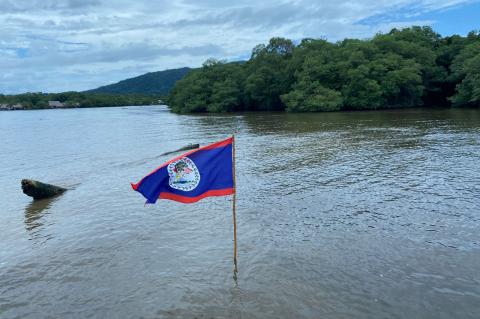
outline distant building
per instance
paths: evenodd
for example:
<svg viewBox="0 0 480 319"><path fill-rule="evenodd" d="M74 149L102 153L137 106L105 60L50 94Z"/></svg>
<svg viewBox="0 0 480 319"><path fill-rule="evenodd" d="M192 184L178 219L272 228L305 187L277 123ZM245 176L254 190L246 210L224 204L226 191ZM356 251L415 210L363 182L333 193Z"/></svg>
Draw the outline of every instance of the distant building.
<svg viewBox="0 0 480 319"><path fill-rule="evenodd" d="M26 109L21 105L23 104L18 103L13 105L11 104L0 104L0 111L11 110L21 110Z"/></svg>
<svg viewBox="0 0 480 319"><path fill-rule="evenodd" d="M61 108L65 107L65 104L59 101L48 101L48 106L52 108Z"/></svg>

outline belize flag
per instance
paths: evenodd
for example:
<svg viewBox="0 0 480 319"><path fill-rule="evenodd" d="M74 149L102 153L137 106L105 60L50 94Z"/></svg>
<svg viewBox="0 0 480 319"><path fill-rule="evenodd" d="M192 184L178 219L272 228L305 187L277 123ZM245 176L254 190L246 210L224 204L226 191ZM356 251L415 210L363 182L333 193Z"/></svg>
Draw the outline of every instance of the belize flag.
<svg viewBox="0 0 480 319"><path fill-rule="evenodd" d="M146 203L155 203L158 198L163 199L168 199L184 203L194 203L206 197L215 196L222 196L234 194L235 190L234 181L234 166L233 158L234 136L222 141L188 152L169 161L160 166L148 175L135 184L132 183L132 188L140 193L147 199Z"/></svg>

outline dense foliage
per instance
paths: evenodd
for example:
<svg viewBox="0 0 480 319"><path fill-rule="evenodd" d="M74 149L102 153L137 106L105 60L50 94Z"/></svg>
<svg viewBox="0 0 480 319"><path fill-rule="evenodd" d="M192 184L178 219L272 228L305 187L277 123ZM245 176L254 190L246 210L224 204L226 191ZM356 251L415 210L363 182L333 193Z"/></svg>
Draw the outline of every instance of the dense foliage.
<svg viewBox="0 0 480 319"><path fill-rule="evenodd" d="M75 92L65 92L63 93L52 93L48 94L44 93L27 93L15 95L0 95L0 105L19 105L23 108L28 109L38 109L49 108L49 101L56 101L61 103L63 107L96 107L117 106L140 105L158 104L158 100L161 98L160 96L131 94L127 95L99 94L90 94Z"/></svg>
<svg viewBox="0 0 480 319"><path fill-rule="evenodd" d="M98 93L121 94L168 94L178 80L182 79L187 74L192 70L185 66L184 68L174 69L148 73L132 78L121 81L117 83L104 86L86 92L89 93Z"/></svg>
<svg viewBox="0 0 480 319"><path fill-rule="evenodd" d="M429 27L412 27L401 30L393 29L387 34L379 34L368 40L347 39L334 43L319 39L304 39L296 46L288 39L274 38L266 45L258 45L253 50L250 60L244 63L228 63L212 59L207 60L202 68L191 71L187 76L177 82L169 95L168 102L173 111L181 113L196 112L223 112L253 110L283 110L295 112L327 111L410 107L417 106L480 106L480 33L472 32L465 37L457 36L442 37Z"/></svg>

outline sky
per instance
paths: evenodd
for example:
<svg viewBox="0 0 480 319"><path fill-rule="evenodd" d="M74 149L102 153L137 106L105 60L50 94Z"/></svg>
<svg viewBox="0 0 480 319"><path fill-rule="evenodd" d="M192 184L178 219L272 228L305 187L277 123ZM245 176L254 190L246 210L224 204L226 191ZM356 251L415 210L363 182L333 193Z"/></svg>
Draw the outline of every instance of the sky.
<svg viewBox="0 0 480 319"><path fill-rule="evenodd" d="M443 36L455 34L466 35L469 31L480 29L480 0L274 0L180 0L134 0L0 0L0 93L81 91L112 83L144 73L187 66L198 67L209 57L220 58L230 61L249 59L252 47L260 43L266 43L272 37L281 36L297 41L303 38L325 38L332 42L346 38L368 38L379 32L386 32L395 27L399 28L414 25L430 25Z"/></svg>

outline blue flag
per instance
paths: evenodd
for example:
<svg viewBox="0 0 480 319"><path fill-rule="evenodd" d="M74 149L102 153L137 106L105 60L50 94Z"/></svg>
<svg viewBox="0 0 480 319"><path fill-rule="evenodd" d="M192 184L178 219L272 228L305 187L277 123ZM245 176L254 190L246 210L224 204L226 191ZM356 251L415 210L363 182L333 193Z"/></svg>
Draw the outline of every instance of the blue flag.
<svg viewBox="0 0 480 319"><path fill-rule="evenodd" d="M196 202L206 197L215 196L223 196L233 194L235 191L233 171L233 146L234 140L233 136L225 140L188 152L173 159L163 164L135 184L132 183L132 188L140 193L147 199L147 203L155 203L158 198L163 199L168 199L184 203L191 203Z"/></svg>

